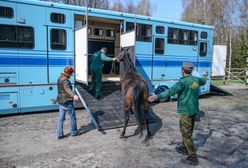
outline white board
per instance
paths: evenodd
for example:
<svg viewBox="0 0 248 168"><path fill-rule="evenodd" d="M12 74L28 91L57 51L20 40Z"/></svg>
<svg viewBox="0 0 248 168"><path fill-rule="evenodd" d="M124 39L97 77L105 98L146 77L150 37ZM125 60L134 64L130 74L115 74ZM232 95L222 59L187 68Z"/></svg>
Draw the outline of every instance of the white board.
<svg viewBox="0 0 248 168"><path fill-rule="evenodd" d="M135 46L135 31L131 31L133 32L129 32L121 35L120 39L120 43L121 47L124 47Z"/></svg>
<svg viewBox="0 0 248 168"><path fill-rule="evenodd" d="M77 27L77 29L75 32L75 77L77 82L88 84L88 57L87 40L87 28L86 26L84 27Z"/></svg>
<svg viewBox="0 0 248 168"><path fill-rule="evenodd" d="M212 68L212 77L218 77L225 76L226 61L227 53L227 47L223 45L214 45L213 51Z"/></svg>

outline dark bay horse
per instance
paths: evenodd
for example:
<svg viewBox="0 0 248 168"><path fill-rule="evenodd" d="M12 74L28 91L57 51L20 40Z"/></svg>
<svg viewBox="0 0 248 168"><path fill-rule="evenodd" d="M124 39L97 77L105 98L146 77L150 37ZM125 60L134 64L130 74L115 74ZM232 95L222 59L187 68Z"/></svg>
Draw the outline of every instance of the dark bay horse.
<svg viewBox="0 0 248 168"><path fill-rule="evenodd" d="M123 130L120 136L120 138L124 138L127 126L129 119L129 115L130 113L134 113L138 126L140 130L140 138L143 134L143 131L142 126L145 121L147 128L147 135L145 140L152 136L151 135L149 128L148 115L148 95L149 97L148 88L146 82L139 73L134 66L134 65L130 57L130 52L129 54L128 49L122 49L122 50L117 57L117 59L121 62L123 62L124 71L123 76L121 80L121 89L122 95L124 99L124 110L125 122Z"/></svg>

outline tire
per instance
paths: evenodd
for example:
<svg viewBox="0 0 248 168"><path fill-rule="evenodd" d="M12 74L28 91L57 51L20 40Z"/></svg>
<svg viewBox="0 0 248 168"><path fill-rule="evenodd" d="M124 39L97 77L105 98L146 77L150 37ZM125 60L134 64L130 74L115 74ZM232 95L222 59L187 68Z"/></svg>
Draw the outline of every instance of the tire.
<svg viewBox="0 0 248 168"><path fill-rule="evenodd" d="M162 86L164 85L160 86L155 90L155 94L157 94L157 95L163 92L168 90L169 88L166 86ZM160 99L160 102L162 102L170 100L170 98L166 98L164 99Z"/></svg>

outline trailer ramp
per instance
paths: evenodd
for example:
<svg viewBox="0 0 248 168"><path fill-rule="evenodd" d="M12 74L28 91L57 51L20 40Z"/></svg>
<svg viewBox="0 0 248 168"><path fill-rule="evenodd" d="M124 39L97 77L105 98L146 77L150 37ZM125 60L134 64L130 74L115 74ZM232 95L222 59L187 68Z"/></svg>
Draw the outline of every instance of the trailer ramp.
<svg viewBox="0 0 248 168"><path fill-rule="evenodd" d="M232 96L232 94L225 90L212 84L211 82L210 84L210 92L213 94L217 94L227 96Z"/></svg>
<svg viewBox="0 0 248 168"><path fill-rule="evenodd" d="M124 125L124 111L123 98L121 94L120 88L120 84L117 82L104 82L102 88L103 88L102 93L103 97L99 100L97 100L94 96L94 91L90 91L88 86L84 84L81 84L77 83L76 87L76 91L79 96L81 101L83 104L88 115L95 127L99 130L111 129L116 128L123 127ZM135 125L137 124L134 115L131 114L129 120L129 126L131 125ZM149 114L149 122L155 122L155 115L153 115Z"/></svg>

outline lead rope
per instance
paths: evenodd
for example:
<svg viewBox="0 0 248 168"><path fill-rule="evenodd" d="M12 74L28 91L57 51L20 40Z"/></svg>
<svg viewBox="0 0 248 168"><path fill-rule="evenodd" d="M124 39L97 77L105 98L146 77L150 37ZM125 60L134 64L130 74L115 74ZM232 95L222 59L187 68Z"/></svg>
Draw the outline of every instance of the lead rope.
<svg viewBox="0 0 248 168"><path fill-rule="evenodd" d="M108 77L110 77L112 75L113 71L114 69L115 71L115 61L113 61L112 64L110 74L109 72Z"/></svg>

